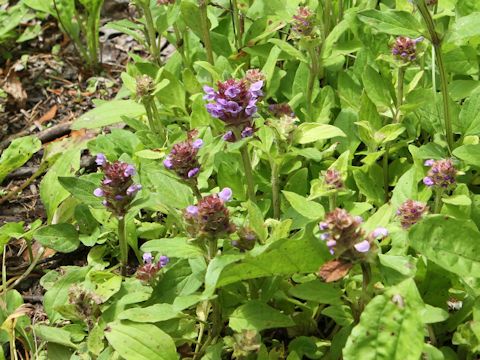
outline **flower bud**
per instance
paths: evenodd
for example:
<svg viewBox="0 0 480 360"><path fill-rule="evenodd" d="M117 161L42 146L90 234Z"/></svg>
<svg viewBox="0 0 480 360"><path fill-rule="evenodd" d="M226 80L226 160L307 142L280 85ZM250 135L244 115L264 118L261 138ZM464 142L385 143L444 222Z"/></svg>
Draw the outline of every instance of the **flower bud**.
<svg viewBox="0 0 480 360"><path fill-rule="evenodd" d="M169 262L169 258L162 255L157 263L152 262L154 259L151 253L148 252L143 254L143 258L144 264L138 267L136 274L136 277L140 280L147 283L152 283L156 280L157 276L161 269L165 267Z"/></svg>
<svg viewBox="0 0 480 360"><path fill-rule="evenodd" d="M155 87L154 81L153 80L150 76L146 75L143 75L136 78L136 90L137 96L141 97L150 96L153 91L154 91Z"/></svg>
<svg viewBox="0 0 480 360"><path fill-rule="evenodd" d="M293 16L292 30L297 36L302 37L308 37L312 35L315 29L315 14L307 7L300 7L297 11L296 15Z"/></svg>
<svg viewBox="0 0 480 360"><path fill-rule="evenodd" d="M328 189L335 190L339 190L344 188L344 183L340 172L335 169L329 169L325 171L324 176L324 181L325 185Z"/></svg>
<svg viewBox="0 0 480 360"><path fill-rule="evenodd" d="M186 141L175 144L170 153L163 162L165 168L175 171L179 177L185 180L196 178L200 170L200 165L197 156L199 149L203 146L203 142L200 138L193 141L191 133Z"/></svg>
<svg viewBox="0 0 480 360"><path fill-rule="evenodd" d="M257 241L257 235L251 229L246 227L242 227L238 232L239 239L237 240L232 241L231 245L237 248L242 252L247 251L253 249Z"/></svg>
<svg viewBox="0 0 480 360"><path fill-rule="evenodd" d="M418 42L423 41L423 36L416 39L412 39L408 37L399 36L401 37L397 37L392 47L392 53L398 60L402 60L404 62L410 62L415 60L417 56L417 51L416 46Z"/></svg>

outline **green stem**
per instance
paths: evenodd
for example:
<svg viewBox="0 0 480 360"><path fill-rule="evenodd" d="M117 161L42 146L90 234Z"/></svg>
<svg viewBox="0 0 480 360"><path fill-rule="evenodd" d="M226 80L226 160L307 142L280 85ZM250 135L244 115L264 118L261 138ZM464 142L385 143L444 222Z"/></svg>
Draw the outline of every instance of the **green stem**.
<svg viewBox="0 0 480 360"><path fill-rule="evenodd" d="M442 53L441 49L442 45L441 39L436 31L433 19L424 0L417 0L417 6L427 27L435 54L436 62L439 70L443 102L444 118L445 133L448 146L450 153L454 147L452 125L449 102L448 89L448 81Z"/></svg>
<svg viewBox="0 0 480 360"><path fill-rule="evenodd" d="M324 20L323 18L324 24L324 31L323 38L325 39L327 38L330 31L330 21L332 14L331 15L332 9L332 7L331 0L325 0L324 9L324 13L323 11L324 16Z"/></svg>
<svg viewBox="0 0 480 360"><path fill-rule="evenodd" d="M341 22L343 20L343 16L344 8L343 0L338 0L338 19L337 23Z"/></svg>
<svg viewBox="0 0 480 360"><path fill-rule="evenodd" d="M185 52L185 48L184 46L185 42L182 38L178 27L176 24L173 24L173 28L175 36L176 42L176 46L177 50L180 54L183 62L186 67L190 68L190 64L186 56Z"/></svg>
<svg viewBox="0 0 480 360"><path fill-rule="evenodd" d="M126 273L128 261L128 245L126 235L126 231L125 216L119 216L118 219L118 232L120 252L120 261L122 268L121 270L122 276L126 276Z"/></svg>
<svg viewBox="0 0 480 360"><path fill-rule="evenodd" d="M329 209L330 211L334 211L336 209L337 205L337 193L335 192L329 196Z"/></svg>
<svg viewBox="0 0 480 360"><path fill-rule="evenodd" d="M247 146L245 144L240 150L244 167L245 175L247 183L247 191L248 199L254 203L256 203L255 192L253 173L251 161Z"/></svg>
<svg viewBox="0 0 480 360"><path fill-rule="evenodd" d="M311 121L313 121L313 113L312 109L313 105L313 94L315 82L318 78L319 68L319 64L318 60L319 56L316 50L316 48L309 45L308 52L310 56L311 64L307 85L306 95L307 109L308 116L309 116Z"/></svg>
<svg viewBox="0 0 480 360"><path fill-rule="evenodd" d="M232 19L234 27L235 35L237 50L240 50L242 47L242 37L243 37L240 18L239 15L237 0L231 0L230 2L232 10Z"/></svg>
<svg viewBox="0 0 480 360"><path fill-rule="evenodd" d="M369 295L369 286L371 279L371 269L370 264L363 262L361 263L362 275L362 293L359 305L359 315L362 313L368 301Z"/></svg>
<svg viewBox="0 0 480 360"><path fill-rule="evenodd" d="M384 196L385 202L388 202L390 197L389 192L389 159L390 145L388 142L385 146L385 150L382 161L384 180Z"/></svg>
<svg viewBox="0 0 480 360"><path fill-rule="evenodd" d="M212 45L210 35L210 31L208 17L208 10L207 8L208 4L208 0L198 0L200 15L201 27L203 40L207 55L207 59L210 64L214 66L214 61Z"/></svg>
<svg viewBox="0 0 480 360"><path fill-rule="evenodd" d="M275 159L271 159L271 175L272 193L272 197L273 217L275 219L280 219L280 190L279 167Z"/></svg>
<svg viewBox="0 0 480 360"><path fill-rule="evenodd" d="M403 67L399 67L398 69L397 90L397 97L396 110L395 114L394 123L399 123L401 120L401 112L400 107L401 107L403 103L404 89L404 82L405 68Z"/></svg>
<svg viewBox="0 0 480 360"><path fill-rule="evenodd" d="M146 30L148 38L148 43L150 48L150 52L157 64L161 66L161 60L159 47L157 45L156 32L152 15L150 7L150 2L149 0L144 3L142 0L141 4L142 8L145 18L146 26Z"/></svg>
<svg viewBox="0 0 480 360"><path fill-rule="evenodd" d="M443 203L442 202L443 189L439 188L436 188L435 191L434 211L434 214L440 214L442 207Z"/></svg>

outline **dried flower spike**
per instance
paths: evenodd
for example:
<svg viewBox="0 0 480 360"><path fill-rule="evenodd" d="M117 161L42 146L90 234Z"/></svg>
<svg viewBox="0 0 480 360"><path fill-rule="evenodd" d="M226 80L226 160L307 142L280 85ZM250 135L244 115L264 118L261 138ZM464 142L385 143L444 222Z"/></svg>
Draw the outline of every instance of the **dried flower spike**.
<svg viewBox="0 0 480 360"><path fill-rule="evenodd" d="M423 41L424 37L415 38L417 39L412 39L408 37L401 36L397 37L392 47L392 53L396 58L405 62L410 62L415 60L417 56L417 51L416 47L417 43Z"/></svg>
<svg viewBox="0 0 480 360"><path fill-rule="evenodd" d="M426 186L432 187L436 187L444 189L449 189L454 187L456 183L456 177L457 171L451 159L444 159L435 161L432 159L425 161L424 165L430 167L426 177L424 177L423 182Z"/></svg>
<svg viewBox="0 0 480 360"><path fill-rule="evenodd" d="M396 213L400 221L401 225L404 229L408 229L419 221L428 210L428 206L422 202L416 201L409 199L404 202L399 208Z"/></svg>
<svg viewBox="0 0 480 360"><path fill-rule="evenodd" d="M331 189L332 190L339 190L344 188L344 183L341 174L338 170L334 169L328 169L324 174L324 182L327 188Z"/></svg>
<svg viewBox="0 0 480 360"><path fill-rule="evenodd" d="M190 133L186 141L175 144L170 153L163 162L165 168L175 171L179 177L185 180L197 178L200 170L200 165L197 156L199 150L203 145L203 141L200 139L193 140L193 133Z"/></svg>
<svg viewBox="0 0 480 360"><path fill-rule="evenodd" d="M136 171L133 165L118 161L110 163L103 154L97 154L96 162L103 170L104 176L100 187L95 189L93 193L95 196L104 198L103 203L111 212L118 216L124 216L131 202L137 193L143 187L139 184L134 184L132 177Z"/></svg>

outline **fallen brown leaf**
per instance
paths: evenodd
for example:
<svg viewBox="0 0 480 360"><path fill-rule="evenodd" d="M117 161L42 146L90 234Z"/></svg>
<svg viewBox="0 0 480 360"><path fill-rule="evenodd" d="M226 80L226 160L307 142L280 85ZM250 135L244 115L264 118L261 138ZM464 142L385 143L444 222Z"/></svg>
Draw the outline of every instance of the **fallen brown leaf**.
<svg viewBox="0 0 480 360"><path fill-rule="evenodd" d="M15 103L21 108L25 108L27 98L27 94L23 87L23 86L17 75L12 71L7 77L3 85L3 90L12 97Z"/></svg>
<svg viewBox="0 0 480 360"><path fill-rule="evenodd" d="M43 124L43 123L51 120L54 118L56 114L58 109L57 105L53 105L49 110L40 117L37 121L39 124Z"/></svg>
<svg viewBox="0 0 480 360"><path fill-rule="evenodd" d="M353 264L340 260L331 260L322 265L321 269L317 272L317 276L321 277L324 281L328 283L336 281L341 279L346 276L351 268L352 268Z"/></svg>

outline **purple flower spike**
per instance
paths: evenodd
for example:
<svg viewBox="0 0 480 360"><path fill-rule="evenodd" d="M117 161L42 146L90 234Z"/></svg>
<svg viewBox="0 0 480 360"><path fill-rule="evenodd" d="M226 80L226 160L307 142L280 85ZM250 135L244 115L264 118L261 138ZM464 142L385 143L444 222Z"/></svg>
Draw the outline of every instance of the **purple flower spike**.
<svg viewBox="0 0 480 360"><path fill-rule="evenodd" d="M149 252L147 252L143 254L143 259L144 263L152 263L153 257L151 253Z"/></svg>
<svg viewBox="0 0 480 360"><path fill-rule="evenodd" d="M434 182L430 177L426 176L428 177L424 177L423 182L426 186L430 187L434 185Z"/></svg>
<svg viewBox="0 0 480 360"><path fill-rule="evenodd" d="M187 213L193 216L196 216L198 213L198 207L193 205L191 205L187 207L186 210Z"/></svg>
<svg viewBox="0 0 480 360"><path fill-rule="evenodd" d="M97 153L96 159L95 161L98 166L104 166L106 164L107 160L104 154L103 153L99 153L98 155Z"/></svg>
<svg viewBox="0 0 480 360"><path fill-rule="evenodd" d="M233 193L231 189L227 187L227 188L222 189L218 194L218 196L222 201L227 202L231 200Z"/></svg>
<svg viewBox="0 0 480 360"><path fill-rule="evenodd" d="M164 166L168 169L172 169L173 168L173 164L171 158L169 156L163 161Z"/></svg>
<svg viewBox="0 0 480 360"><path fill-rule="evenodd" d="M388 236L388 230L386 228L382 227L378 227L372 232L372 236L375 238L384 238Z"/></svg>
<svg viewBox="0 0 480 360"><path fill-rule="evenodd" d="M195 149L200 149L203 145L203 140L201 139L197 139L192 143L194 144L192 144Z"/></svg>
<svg viewBox="0 0 480 360"><path fill-rule="evenodd" d="M103 197L104 195L104 191L100 188L96 188L93 193L96 197Z"/></svg>
<svg viewBox="0 0 480 360"><path fill-rule="evenodd" d="M195 168L194 168L189 171L188 172L188 178L192 178L196 176L199 172L199 168L197 167Z"/></svg>
<svg viewBox="0 0 480 360"><path fill-rule="evenodd" d="M124 175L126 177L130 177L134 175L136 171L134 166L130 164L125 168Z"/></svg>
<svg viewBox="0 0 480 360"><path fill-rule="evenodd" d="M354 245L355 249L359 252L364 253L369 251L370 249L370 243L366 240L363 241Z"/></svg>
<svg viewBox="0 0 480 360"><path fill-rule="evenodd" d="M430 160L426 160L424 163L424 166L428 166L430 167L434 165L434 160L432 159L428 159Z"/></svg>

